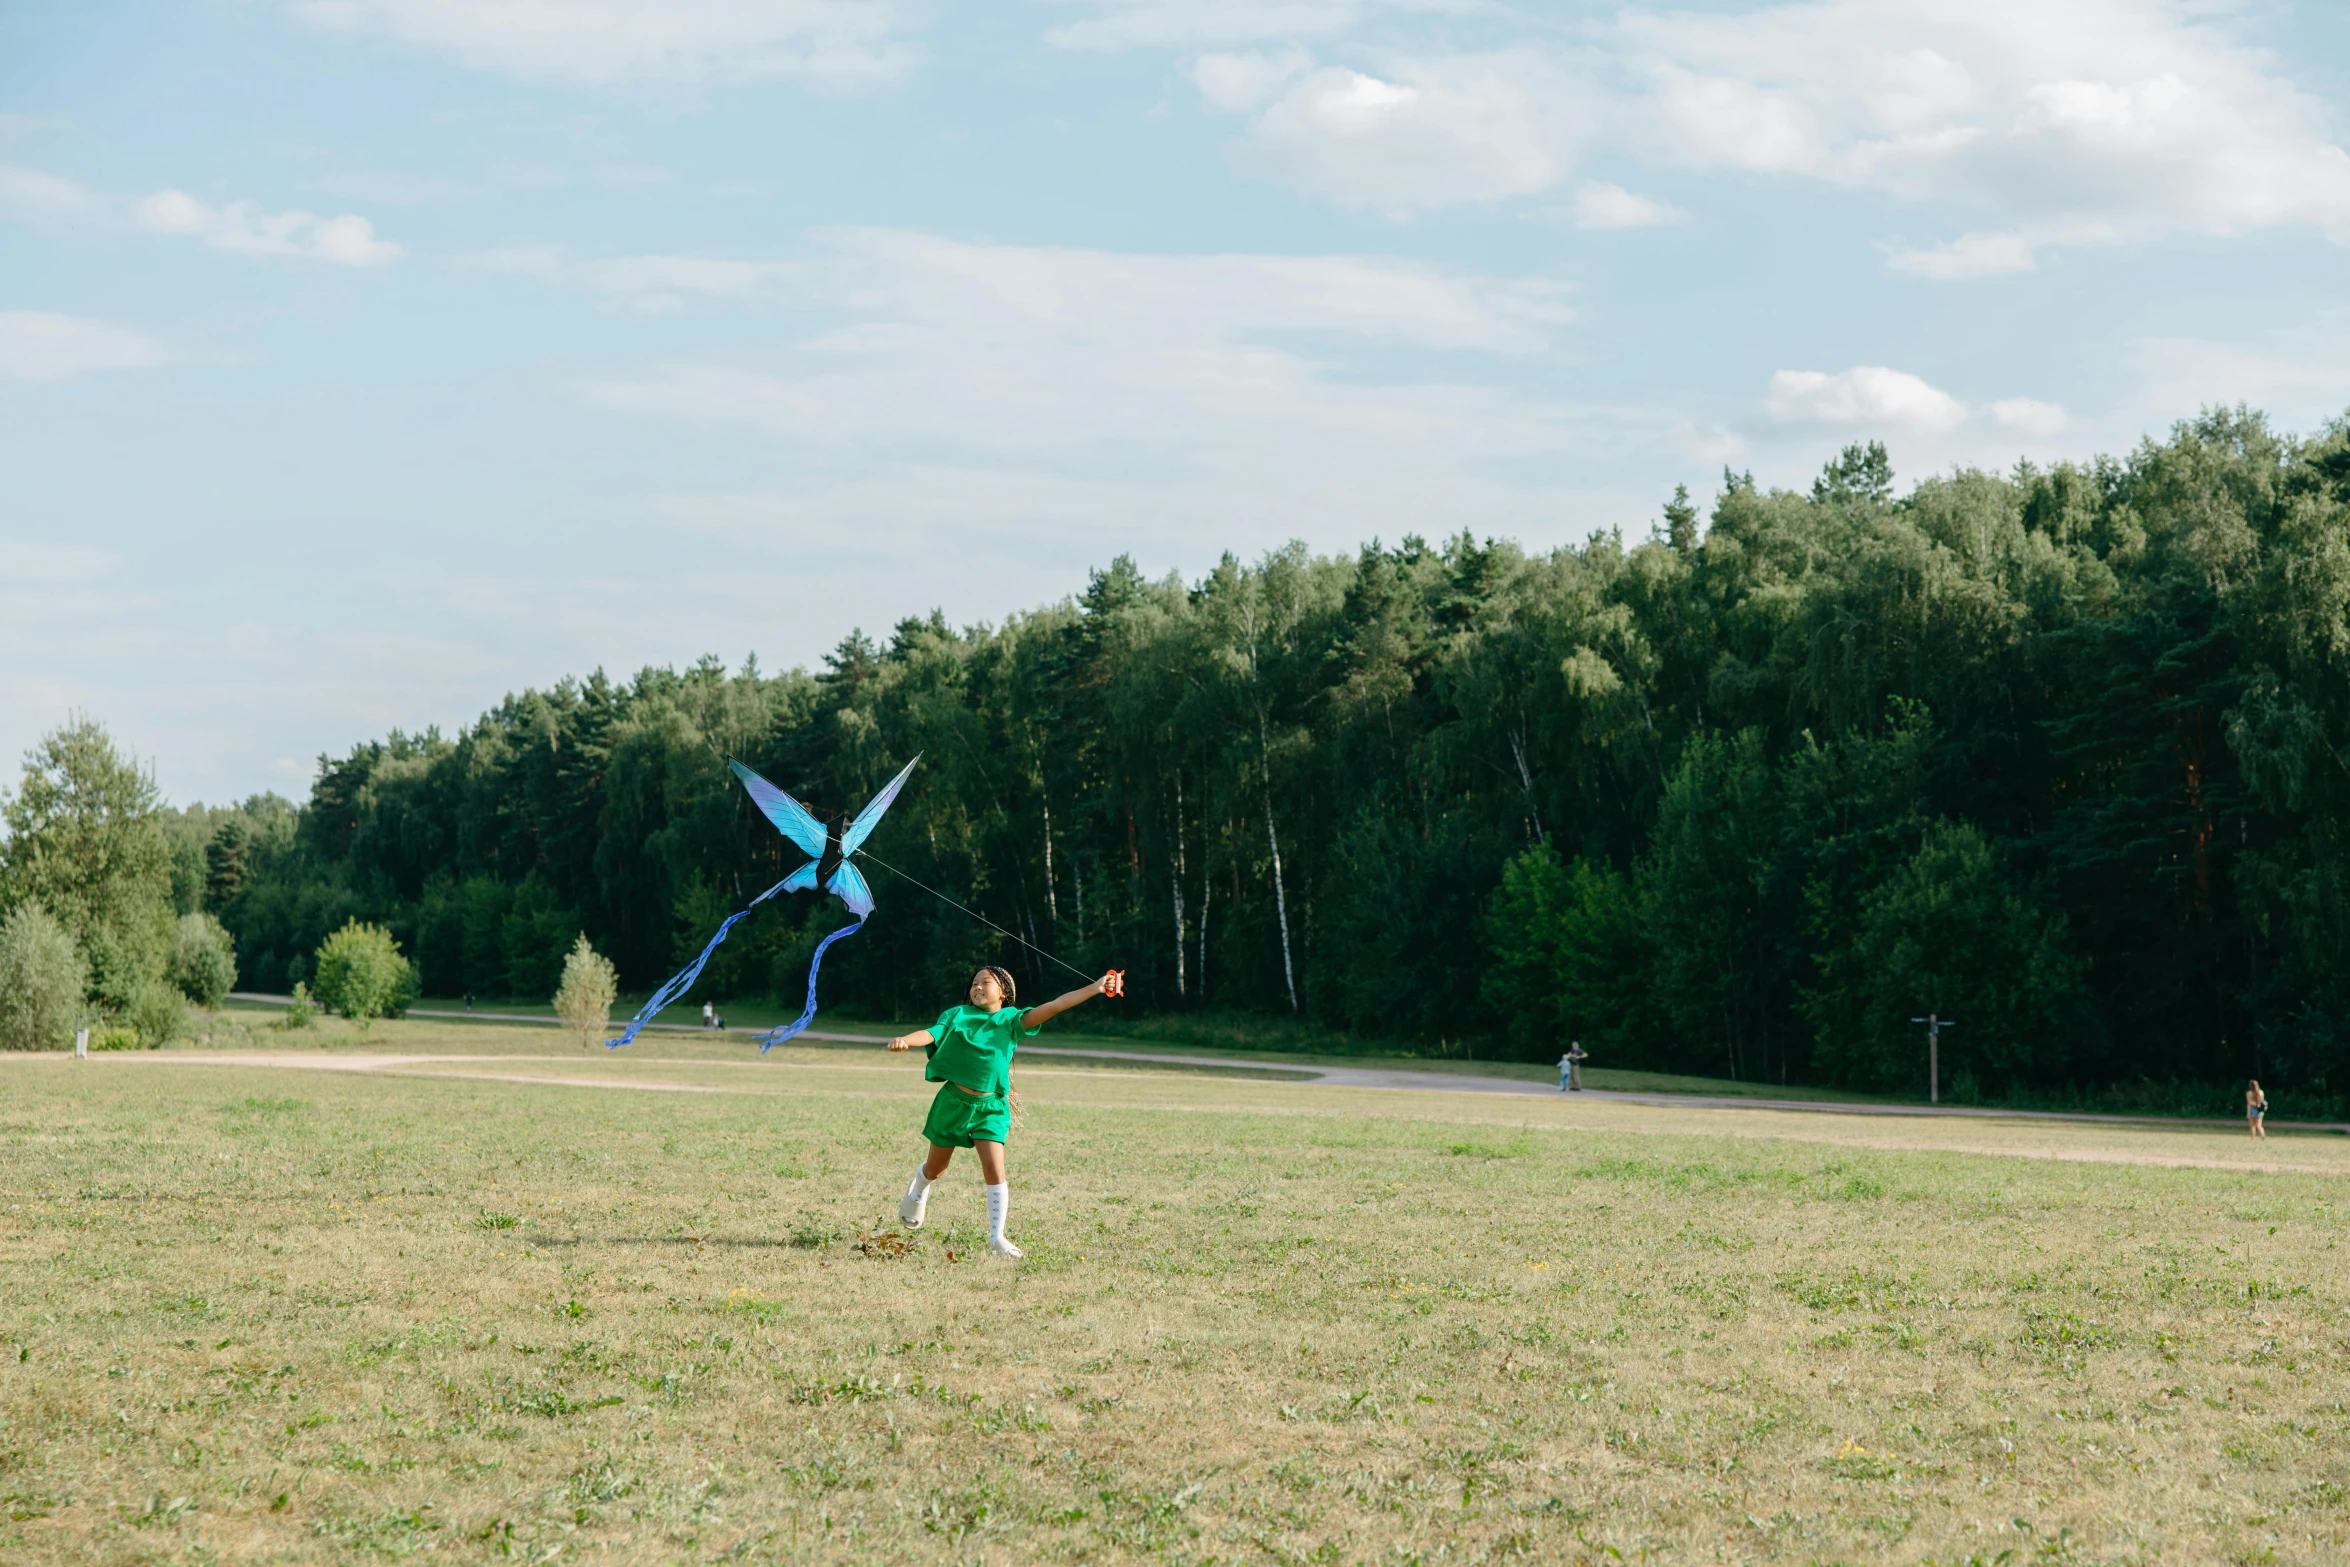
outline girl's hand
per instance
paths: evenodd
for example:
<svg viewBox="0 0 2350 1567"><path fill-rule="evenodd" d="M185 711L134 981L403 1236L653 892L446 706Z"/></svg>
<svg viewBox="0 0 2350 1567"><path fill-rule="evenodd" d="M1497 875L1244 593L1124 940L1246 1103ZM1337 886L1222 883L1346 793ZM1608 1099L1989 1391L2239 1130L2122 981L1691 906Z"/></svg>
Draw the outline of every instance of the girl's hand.
<svg viewBox="0 0 2350 1567"><path fill-rule="evenodd" d="M901 1052L912 1048L918 1044L926 1044L931 1042L930 1035L926 1029L893 1038L887 1042L886 1049L892 1052Z"/></svg>

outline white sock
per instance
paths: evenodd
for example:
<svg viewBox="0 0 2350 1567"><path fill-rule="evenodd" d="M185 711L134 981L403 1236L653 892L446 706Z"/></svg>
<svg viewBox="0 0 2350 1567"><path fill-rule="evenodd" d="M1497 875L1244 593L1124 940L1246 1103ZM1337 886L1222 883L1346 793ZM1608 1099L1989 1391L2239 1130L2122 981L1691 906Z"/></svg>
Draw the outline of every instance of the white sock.
<svg viewBox="0 0 2350 1567"><path fill-rule="evenodd" d="M927 1176L922 1166L918 1165L912 1177L907 1194L909 1198L918 1199L924 1195L932 1183L931 1178Z"/></svg>
<svg viewBox="0 0 2350 1567"><path fill-rule="evenodd" d="M1003 1242L1006 1238L1005 1231L1008 1214L1009 1196L1008 1183L985 1185L985 1190L991 1233L991 1242Z"/></svg>

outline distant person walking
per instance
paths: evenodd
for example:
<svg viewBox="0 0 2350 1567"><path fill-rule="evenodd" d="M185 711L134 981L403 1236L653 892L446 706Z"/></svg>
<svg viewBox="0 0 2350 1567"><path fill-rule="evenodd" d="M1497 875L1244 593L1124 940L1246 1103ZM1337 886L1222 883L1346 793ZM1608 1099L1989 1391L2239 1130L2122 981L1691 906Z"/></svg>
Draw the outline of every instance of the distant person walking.
<svg viewBox="0 0 2350 1567"><path fill-rule="evenodd" d="M705 1029L711 1029L716 1027L713 1004L706 1000L702 1009L703 1023Z"/></svg>
<svg viewBox="0 0 2350 1567"><path fill-rule="evenodd" d="M2267 1106L2265 1094L2257 1080L2251 1080L2246 1095L2246 1111L2249 1135L2256 1139L2265 1139L2264 1117Z"/></svg>
<svg viewBox="0 0 2350 1567"><path fill-rule="evenodd" d="M1581 1050L1578 1042L1571 1041L1569 1049L1559 1060L1559 1092L1582 1091L1580 1064L1589 1057Z"/></svg>
<svg viewBox="0 0 2350 1567"><path fill-rule="evenodd" d="M464 995L464 1004L467 1011L473 1010L475 998L474 994L471 990L467 990Z"/></svg>

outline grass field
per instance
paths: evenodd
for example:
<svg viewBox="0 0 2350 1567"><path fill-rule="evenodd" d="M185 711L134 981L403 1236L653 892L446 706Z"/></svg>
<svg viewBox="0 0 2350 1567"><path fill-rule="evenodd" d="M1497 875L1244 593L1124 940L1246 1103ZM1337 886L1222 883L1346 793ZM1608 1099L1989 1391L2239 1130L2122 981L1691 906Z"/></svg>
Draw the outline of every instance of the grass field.
<svg viewBox="0 0 2350 1567"><path fill-rule="evenodd" d="M408 1020L357 1036L330 1026L271 1059L214 1050L0 1061L0 1561L867 1561L2080 1563L2338 1561L2350 1554L2350 1292L2342 1284L2350 1139L2013 1121L1863 1118L1369 1090L1102 1067L1022 1069L1029 1114L1012 1147L1017 1265L985 1255L976 1171L957 1166L910 1244L893 1221L925 1097L915 1062L667 1035L618 1055L572 1053L551 1033ZM230 1021L214 1044L301 1042Z"/></svg>

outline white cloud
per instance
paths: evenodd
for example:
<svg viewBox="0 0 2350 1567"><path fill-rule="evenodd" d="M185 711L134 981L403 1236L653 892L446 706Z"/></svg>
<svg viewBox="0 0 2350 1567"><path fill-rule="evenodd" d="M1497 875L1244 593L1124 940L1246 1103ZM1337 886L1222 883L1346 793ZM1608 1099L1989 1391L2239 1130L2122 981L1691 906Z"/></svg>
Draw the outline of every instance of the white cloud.
<svg viewBox="0 0 2350 1567"><path fill-rule="evenodd" d="M1913 250L1896 247L1887 248L1887 266L1892 270L1932 280L1944 281L2029 272L2037 266L2033 243L2023 235L2011 233L1973 233L1931 250Z"/></svg>
<svg viewBox="0 0 2350 1567"><path fill-rule="evenodd" d="M1687 215L1672 206L1632 193L1612 183L1592 180L1577 190L1572 209L1573 219L1578 228L1597 231L1621 230L1677 223Z"/></svg>
<svg viewBox="0 0 2350 1567"><path fill-rule="evenodd" d="M1192 77L1196 88L1212 107L1229 112L1252 110L1270 101L1291 81L1312 68L1312 58L1301 50L1292 49L1273 56L1258 52L1205 54L1193 63Z"/></svg>
<svg viewBox="0 0 2350 1567"><path fill-rule="evenodd" d="M2046 440L2064 432L2072 423L2065 409L2053 403L2019 397L1993 401L1990 409L1994 422L2003 428L2013 430L2030 438Z"/></svg>
<svg viewBox="0 0 2350 1567"><path fill-rule="evenodd" d="M265 214L250 200L213 207L180 190L165 190L149 195L127 213L137 227L151 233L199 238L211 248L244 255L304 257L357 268L386 265L403 255L403 247L377 237L369 220L350 214L325 219L300 209ZM0 217L36 218L105 210L113 222L123 217L123 205L111 198L102 200L71 179L0 164Z"/></svg>
<svg viewBox="0 0 2350 1567"><path fill-rule="evenodd" d="M1241 145L1240 160L1255 171L1340 205L1401 211L1489 201L1534 193L1552 186L1569 167L1581 99L1555 71L1531 54L1514 53L1408 63L1383 77L1330 66L1296 76L1258 112Z"/></svg>
<svg viewBox="0 0 2350 1567"><path fill-rule="evenodd" d="M631 301L674 293L743 297L788 286L808 304L943 329L991 319L1021 333L1047 332L1075 339L1150 331L1176 346L1192 336L1335 333L1426 348L1516 354L1540 351L1552 331L1574 319L1566 285L1552 279L1465 277L1402 261L1342 256L1173 256L965 243L907 230L838 229L820 232L815 252L795 259L752 262L658 255L579 260L553 247L501 251L474 258L478 266L561 285L583 287Z"/></svg>
<svg viewBox="0 0 2350 1567"><path fill-rule="evenodd" d="M1630 8L1571 43L1540 40L1502 52L1414 51L1387 39L1376 55L1298 75L1269 90L1241 56L1193 72L1211 106L1252 115L1242 142L1246 163L1267 176L1339 205L1398 211L1540 193L1572 179L1580 156L1597 148L1670 166L1822 182L1969 213L1989 226L1940 246L1888 247L1888 265L1916 276L1946 281L2023 270L2046 248L2307 224L2350 244L2350 164L2325 103L2249 40L2236 10L2170 0L1802 0L1736 12ZM1138 41L1134 20L1159 6L1103 6L1101 21ZM1332 32L1318 9L1315 28L1253 33L1265 45Z"/></svg>
<svg viewBox="0 0 2350 1567"><path fill-rule="evenodd" d="M1835 373L1782 370L1772 376L1763 404L1766 416L1775 422L1853 425L1883 425L1935 432L1953 430L1970 416L1965 404L1914 375L1884 367L1862 366Z"/></svg>
<svg viewBox="0 0 2350 1567"><path fill-rule="evenodd" d="M1052 26L1044 36L1053 47L1076 51L1112 51L1140 47L1191 47L1337 35L1354 27L1372 11L1387 8L1368 0L1078 0L1077 8L1097 13L1081 20Z"/></svg>
<svg viewBox="0 0 2350 1567"><path fill-rule="evenodd" d="M0 164L0 216L23 218L58 216L86 211L95 204L88 191L71 179L22 167Z"/></svg>
<svg viewBox="0 0 2350 1567"><path fill-rule="evenodd" d="M746 300L769 294L800 271L794 264L661 255L579 260L557 247L525 247L486 252L470 259L481 269L593 292L626 309L652 314L675 313L694 299Z"/></svg>
<svg viewBox="0 0 2350 1567"><path fill-rule="evenodd" d="M1733 15L1626 12L1615 29L1623 60L1649 87L1642 130L1658 153L1697 166L1766 169L2002 214L2016 234L2037 243L2081 243L2179 232L2226 234L2273 223L2315 223L2338 240L2350 241L2350 156L2334 141L2325 104L2296 87L2268 54L2240 40L2226 14L2169 0L2092 0L2051 8L2034 0L1820 0ZM1906 268L1930 276L1977 276L2000 267L1967 264L1967 239L1941 253L1954 259ZM1973 235L1975 262L2002 257L2012 271L2020 252Z"/></svg>
<svg viewBox="0 0 2350 1567"><path fill-rule="evenodd" d="M902 230L833 232L795 280L795 296L836 323L778 350L678 362L590 378L579 390L591 405L621 413L739 427L771 442L805 484L716 508L744 526L829 519L854 532L885 516L915 531L887 542L894 559L932 548L920 519L938 518L938 548L951 548L957 515L1039 550L1126 548L1154 537L1156 558L1206 549L1201 522L1214 517L1218 542L1304 534L1330 548L1423 525L1433 509L1470 526L1543 539L1558 537L1569 478L1630 453L1718 452L1725 437L1664 408L1580 406L1428 369L1415 354L1543 355L1569 313L1563 289L1548 279L1490 279L1355 257L1174 256L969 244Z"/></svg>
<svg viewBox="0 0 2350 1567"><path fill-rule="evenodd" d="M2012 458L2018 437L2045 453L2047 443L2075 430L2069 412L2055 403L2024 397L2001 398L1978 410L1916 375L1880 366L1857 366L1837 373L1785 370L1774 373L1766 389L1760 412L1769 423L1791 427L1786 434L1807 446L1815 437L1804 434L1819 427L1845 427L1855 433L1902 437L1908 459L1929 471L1954 464L1999 465Z"/></svg>
<svg viewBox="0 0 2350 1567"><path fill-rule="evenodd" d="M856 86L898 76L914 58L904 36L914 25L906 7L889 0L288 0L288 12L321 28L377 35L426 52L450 56L470 67L526 79L597 85L642 81L744 81L795 79L836 86Z"/></svg>
<svg viewBox="0 0 2350 1567"><path fill-rule="evenodd" d="M247 200L213 208L183 192L167 189L141 201L135 215L140 226L153 233L199 237L209 248L248 256L295 256L362 268L390 264L403 254L402 246L376 238L370 221L352 214L325 219L297 209L269 215Z"/></svg>
<svg viewBox="0 0 2350 1567"><path fill-rule="evenodd" d="M140 332L111 323L41 311L0 311L0 375L17 380L49 381L97 370L151 366L167 363L172 357L162 344Z"/></svg>
<svg viewBox="0 0 2350 1567"><path fill-rule="evenodd" d="M1808 106L1752 82L1729 76L1696 73L1672 61L1659 59L1649 67L1652 80L1646 101L1637 108L1653 125L1652 138L1663 141L1680 160L1700 167L1716 165L1765 172L1805 172L1819 160L1825 140Z"/></svg>

